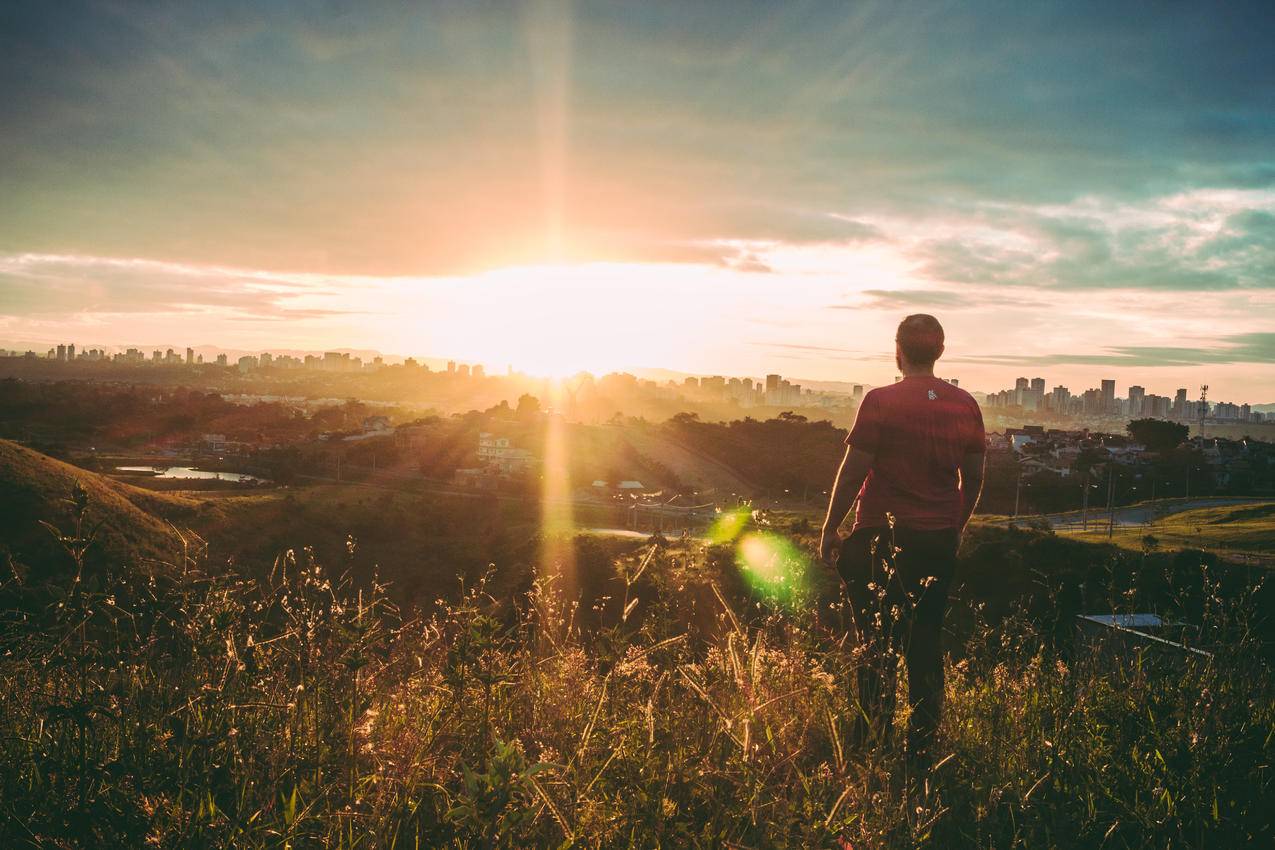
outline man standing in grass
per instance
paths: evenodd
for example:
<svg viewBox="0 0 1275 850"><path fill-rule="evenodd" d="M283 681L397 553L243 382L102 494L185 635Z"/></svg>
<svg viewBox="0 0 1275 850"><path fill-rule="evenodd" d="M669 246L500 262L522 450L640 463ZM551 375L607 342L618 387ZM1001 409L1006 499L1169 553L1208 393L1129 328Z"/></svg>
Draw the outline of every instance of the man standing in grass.
<svg viewBox="0 0 1275 850"><path fill-rule="evenodd" d="M901 321L896 334L896 361L903 378L890 386L875 388L864 396L835 481L820 544L821 558L840 573L848 594L862 658L857 674L859 713L855 721L856 737L863 742L872 732L880 740L890 739L898 658L901 654L907 667L911 711L907 739L907 755L921 768L929 763L933 738L939 723L944 689L941 631L961 535L977 503L983 482L985 438L981 412L970 394L934 376L934 364L944 351L944 331L933 315L914 314ZM858 508L850 536L843 541L838 531L857 498Z"/></svg>

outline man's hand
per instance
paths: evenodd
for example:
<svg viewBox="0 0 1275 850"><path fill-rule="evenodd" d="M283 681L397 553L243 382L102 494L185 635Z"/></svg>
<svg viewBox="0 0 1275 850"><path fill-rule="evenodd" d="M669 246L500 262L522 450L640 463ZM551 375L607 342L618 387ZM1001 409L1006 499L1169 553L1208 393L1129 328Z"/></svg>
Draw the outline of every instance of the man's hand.
<svg viewBox="0 0 1275 850"><path fill-rule="evenodd" d="M835 528L831 529L826 527L822 530L819 548L820 560L829 566L835 568L840 554L841 540Z"/></svg>
<svg viewBox="0 0 1275 850"><path fill-rule="evenodd" d="M823 525L819 549L821 561L835 568L839 556L841 541L838 530L850 511L863 484L874 463L874 455L858 448L848 447L834 481L827 514Z"/></svg>

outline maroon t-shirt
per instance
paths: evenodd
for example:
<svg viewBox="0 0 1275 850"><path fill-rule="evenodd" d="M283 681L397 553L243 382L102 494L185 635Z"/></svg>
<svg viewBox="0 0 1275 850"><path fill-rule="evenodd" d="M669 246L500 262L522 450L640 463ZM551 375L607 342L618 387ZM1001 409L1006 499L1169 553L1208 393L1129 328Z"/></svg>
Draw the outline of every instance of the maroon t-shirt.
<svg viewBox="0 0 1275 850"><path fill-rule="evenodd" d="M912 376L889 386L873 389L864 396L846 444L874 454L874 463L861 489L854 528L885 526L887 512L892 513L898 525L921 530L958 528L962 517L959 465L965 454L985 452L985 435L981 412L973 397L964 390L934 377Z"/></svg>

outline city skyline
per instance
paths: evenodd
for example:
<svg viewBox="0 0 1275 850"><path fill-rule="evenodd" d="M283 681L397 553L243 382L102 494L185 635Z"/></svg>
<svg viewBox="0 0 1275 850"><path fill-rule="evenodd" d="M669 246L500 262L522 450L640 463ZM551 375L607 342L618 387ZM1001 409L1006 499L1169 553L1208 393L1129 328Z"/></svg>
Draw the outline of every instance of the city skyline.
<svg viewBox="0 0 1275 850"><path fill-rule="evenodd" d="M536 374L507 363L502 369L487 371L488 364L437 355L409 355L343 347L310 350L269 347L248 350L206 345L93 346L71 342L52 344L42 353L33 349L9 349L0 343L0 357L30 357L61 362L102 361L157 365L210 365L263 367L273 365L288 368L321 368L338 360L356 369L396 365L420 366L429 372L433 363L439 370L478 378L517 374L539 379L563 379L571 376ZM1019 406L1026 412L1084 413L1136 417L1144 415L1160 418L1197 419L1208 385L1175 388L1170 396L1148 391L1142 384L1127 384L1125 397L1117 395L1120 388L1115 379L1098 379L1099 386L1075 390L1037 375L1016 377L1014 389L994 390L966 385L965 389L983 398L987 407ZM745 380L770 394L780 387L795 390L795 396L784 394L785 403L800 398L802 384L841 385L854 390L817 390L859 398L865 388L883 385L856 379L824 381L765 371L760 375L697 373L669 369L636 367L630 371L645 379L660 372L668 385L707 386L710 380L733 385ZM1239 413L1275 411L1275 402L1222 398L1215 393L1204 409L1222 408L1230 419ZM939 377L960 386L960 377L935 369ZM604 375L583 368L574 374Z"/></svg>
<svg viewBox="0 0 1275 850"><path fill-rule="evenodd" d="M141 6L101 3L17 4L0 13L0 97L8 117L0 148L0 337L19 341L77 336L107 345L165 340L176 326L236 348L368 348L435 351L552 374L644 368L763 374L777 364L815 380L891 380L894 325L908 312L936 313L949 333L944 368L971 386L1000 387L1024 370L1050 370L1052 381L1079 387L1096 368L1124 383L1210 384L1221 396L1275 401L1275 146L1272 17L1262 3L1177 8L1154 16L1134 6L1065 3L909 8L885 2L634 7L539 0L513 11L475 4L364 8L344 14L296 5Z"/></svg>

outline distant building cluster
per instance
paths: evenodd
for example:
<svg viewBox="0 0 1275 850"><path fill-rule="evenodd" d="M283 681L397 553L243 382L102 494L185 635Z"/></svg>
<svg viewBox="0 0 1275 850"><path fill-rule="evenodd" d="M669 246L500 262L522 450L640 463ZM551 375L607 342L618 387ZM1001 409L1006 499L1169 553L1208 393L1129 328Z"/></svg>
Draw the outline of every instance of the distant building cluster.
<svg viewBox="0 0 1275 850"><path fill-rule="evenodd" d="M1130 385L1126 397L1117 397L1115 379L1102 379L1098 388L1091 388L1074 395L1069 388L1060 385L1047 392L1045 379L1020 377L1016 380L1015 387L986 395L986 405L991 408L1018 408L1025 412L1051 412L1060 416L1127 419L1152 418L1186 422L1204 420L1246 422L1262 422L1267 419L1261 412L1252 410L1249 404L1235 404L1228 402L1210 403L1205 396L1207 387L1201 389L1201 398L1191 399L1187 388L1178 388L1173 397L1147 393L1142 385Z"/></svg>
<svg viewBox="0 0 1275 850"><path fill-rule="evenodd" d="M821 393L789 381L778 374L768 374L763 381L746 378L720 376L690 377L683 379L681 389L695 399L733 402L742 407L799 407L833 406L844 403L845 393ZM856 402L863 396L863 385L854 385L854 398Z"/></svg>
<svg viewBox="0 0 1275 850"><path fill-rule="evenodd" d="M43 359L61 363L84 362L106 362L127 365L197 366L206 364L204 356L188 346L183 354L173 349L146 351L135 347L113 352L95 348L78 350L75 344L67 343L49 349L43 358L34 351L9 351L0 349L0 357L18 357L32 360ZM228 354L218 353L209 365L236 369L242 373L268 369L288 370L297 369L342 373L378 370L387 365L379 355L367 361L346 352L330 351L320 355L308 354L303 357L267 352L239 356L232 363ZM455 377L482 378L486 375L483 364L467 365L449 361L447 372ZM429 367L410 357L403 361L402 367L430 372Z"/></svg>
<svg viewBox="0 0 1275 850"><path fill-rule="evenodd" d="M1194 392L1179 387L1172 396L1149 393L1142 385L1130 385L1124 397L1117 396L1115 379L1102 379L1098 385L1077 393L1062 384L1049 389L1045 377L1018 377L1013 388L987 394L975 393L984 407L1011 419L1025 414L1043 415L1096 427L1108 426L1108 420L1150 418L1182 422L1239 423L1275 423L1275 413L1263 413L1246 403L1210 402L1205 386ZM197 354L194 348L160 350L80 348L72 342L50 347L46 353L0 350L0 357L66 364L105 363L124 365L222 369L244 375L263 373L268 376L294 370L331 374L364 374L390 368L431 372L429 366L409 357L399 365L388 364L378 355L367 360L346 351L327 351L320 354L238 353ZM865 384L844 384L816 389L796 383L774 372L761 379L716 375L687 377L660 383L626 373L612 373L596 379L584 371L572 379L578 396L596 388L619 394L641 392L671 401L679 397L689 402L731 404L744 408L821 408L831 411L852 411L864 398ZM432 373L447 380L486 380L485 366L448 360L443 370ZM508 366L508 375L526 378ZM960 386L957 378L945 378L951 385Z"/></svg>

